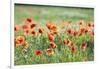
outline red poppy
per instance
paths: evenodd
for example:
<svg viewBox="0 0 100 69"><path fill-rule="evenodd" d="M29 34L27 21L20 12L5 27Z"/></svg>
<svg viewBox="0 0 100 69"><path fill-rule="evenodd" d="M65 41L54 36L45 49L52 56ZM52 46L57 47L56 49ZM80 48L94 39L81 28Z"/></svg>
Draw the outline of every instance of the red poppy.
<svg viewBox="0 0 100 69"><path fill-rule="evenodd" d="M32 18L27 18L27 20L30 24L32 22Z"/></svg>
<svg viewBox="0 0 100 69"><path fill-rule="evenodd" d="M31 33L31 35L32 33L35 38L37 36L37 32L33 30L32 29Z"/></svg>
<svg viewBox="0 0 100 69"><path fill-rule="evenodd" d="M79 20L79 25L83 25L84 23L84 21L82 19L80 22Z"/></svg>
<svg viewBox="0 0 100 69"><path fill-rule="evenodd" d="M54 53L53 49L49 48L47 50L47 55L50 56L54 54Z"/></svg>
<svg viewBox="0 0 100 69"><path fill-rule="evenodd" d="M63 42L66 46L67 43L67 40L65 39L64 38Z"/></svg>
<svg viewBox="0 0 100 69"><path fill-rule="evenodd" d="M50 31L52 26L50 23L46 23L46 26Z"/></svg>
<svg viewBox="0 0 100 69"><path fill-rule="evenodd" d="M94 31L92 31L91 34L92 38L94 35Z"/></svg>
<svg viewBox="0 0 100 69"><path fill-rule="evenodd" d="M39 30L39 34L40 32L41 34L45 31L44 30L43 28L39 28L38 32Z"/></svg>
<svg viewBox="0 0 100 69"><path fill-rule="evenodd" d="M72 34L73 31L70 29L67 30L68 34Z"/></svg>
<svg viewBox="0 0 100 69"><path fill-rule="evenodd" d="M53 48L57 48L57 46L54 42L50 42L49 45L50 46Z"/></svg>
<svg viewBox="0 0 100 69"><path fill-rule="evenodd" d="M31 24L31 28L37 27L36 26L36 24Z"/></svg>
<svg viewBox="0 0 100 69"><path fill-rule="evenodd" d="M83 50L86 49L86 43L82 43L81 46L81 47Z"/></svg>
<svg viewBox="0 0 100 69"><path fill-rule="evenodd" d="M19 45L23 45L25 41L25 37L23 36L17 36L15 39L15 43L17 48Z"/></svg>
<svg viewBox="0 0 100 69"><path fill-rule="evenodd" d="M47 33L48 38L50 41L54 41L55 37L52 35Z"/></svg>
<svg viewBox="0 0 100 69"><path fill-rule="evenodd" d="M58 29L56 25L52 25L51 28L52 31L57 31L57 29Z"/></svg>
<svg viewBox="0 0 100 69"><path fill-rule="evenodd" d="M73 45L71 48L71 52L73 55L76 51L76 49Z"/></svg>
<svg viewBox="0 0 100 69"><path fill-rule="evenodd" d="M36 50L35 53L36 56L38 56L42 54L43 52L40 50Z"/></svg>
<svg viewBox="0 0 100 69"><path fill-rule="evenodd" d="M28 29L28 25L26 24L21 27L25 30Z"/></svg>
<svg viewBox="0 0 100 69"><path fill-rule="evenodd" d="M77 30L76 32L75 30L73 33L73 36L77 36L78 34Z"/></svg>

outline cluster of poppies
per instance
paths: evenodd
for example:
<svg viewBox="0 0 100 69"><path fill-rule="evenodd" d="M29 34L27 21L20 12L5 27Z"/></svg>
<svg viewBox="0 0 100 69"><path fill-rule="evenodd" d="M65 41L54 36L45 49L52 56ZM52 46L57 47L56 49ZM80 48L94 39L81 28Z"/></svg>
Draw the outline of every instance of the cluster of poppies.
<svg viewBox="0 0 100 69"><path fill-rule="evenodd" d="M33 19L31 18L27 18L26 21L26 23L21 26L16 26L14 27L14 31L17 32L22 30L23 32L23 34L18 36L15 36L15 48L20 47L18 46L23 46L23 48L27 50L30 46L30 45L29 41L28 43L25 37L26 36L30 36L30 35L34 37L32 38L37 38L39 33L41 36L39 37L43 37L43 34L46 33L46 36L45 36L48 40L49 41L47 46L49 46L49 48L45 49L46 53L46 55L50 56L54 54L55 53L54 49L60 48L59 47L55 42L56 37L59 36L63 36L63 34L66 34L66 36L71 36L72 38L76 37L85 36L88 32L90 35L92 39L94 35L94 24L93 22L89 22L87 23L82 20L79 21L75 23L72 22L72 20L64 21L66 20L62 19L61 24L60 26L56 26L58 25L51 23L53 22L49 20L45 23L45 27L47 28L42 27L44 28L38 28L38 30L33 30L41 23L33 23ZM77 44L71 40L69 39L71 38L67 38L61 39L63 38L59 38L58 42L65 46L69 46L68 47L71 51L72 55L73 54L77 52ZM39 50L38 49L34 51L34 54L37 56L41 55L45 52L41 50ZM84 52L85 50L87 46L88 45L84 42L81 43L81 48ZM61 30L65 33L62 33L58 30Z"/></svg>

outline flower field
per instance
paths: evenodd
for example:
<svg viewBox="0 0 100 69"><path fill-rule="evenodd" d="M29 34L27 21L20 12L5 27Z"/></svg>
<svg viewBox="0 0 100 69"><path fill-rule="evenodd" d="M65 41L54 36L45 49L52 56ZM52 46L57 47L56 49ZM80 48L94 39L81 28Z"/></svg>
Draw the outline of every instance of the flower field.
<svg viewBox="0 0 100 69"><path fill-rule="evenodd" d="M62 7L46 6L28 5L21 5L17 4L16 6L15 4L14 15L14 44L15 42L14 49L14 64L17 65L23 65L42 64L59 63L76 62L80 62L93 61L94 59L94 9L92 8L85 8L67 7Z"/></svg>

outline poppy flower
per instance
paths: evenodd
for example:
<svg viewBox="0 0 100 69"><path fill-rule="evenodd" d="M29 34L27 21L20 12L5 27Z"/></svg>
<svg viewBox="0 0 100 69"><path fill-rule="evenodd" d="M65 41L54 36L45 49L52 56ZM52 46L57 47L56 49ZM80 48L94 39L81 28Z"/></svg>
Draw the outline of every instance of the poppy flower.
<svg viewBox="0 0 100 69"><path fill-rule="evenodd" d="M88 31L88 29L85 29L84 33L85 31L85 35Z"/></svg>
<svg viewBox="0 0 100 69"><path fill-rule="evenodd" d="M51 46L53 48L57 48L57 45L53 42L49 42L49 46Z"/></svg>
<svg viewBox="0 0 100 69"><path fill-rule="evenodd" d="M71 48L71 52L73 55L76 51L76 49L73 45Z"/></svg>
<svg viewBox="0 0 100 69"><path fill-rule="evenodd" d="M68 34L72 34L73 31L70 29L67 30Z"/></svg>
<svg viewBox="0 0 100 69"><path fill-rule="evenodd" d="M67 43L67 40L65 39L64 38L63 42L66 46Z"/></svg>
<svg viewBox="0 0 100 69"><path fill-rule="evenodd" d="M46 26L50 31L52 26L50 23L46 23Z"/></svg>
<svg viewBox="0 0 100 69"><path fill-rule="evenodd" d="M17 48L19 45L23 45L25 41L25 37L23 36L17 36L15 39L15 43Z"/></svg>
<svg viewBox="0 0 100 69"><path fill-rule="evenodd" d="M29 29L25 29L27 30L24 30L24 35L28 35L30 33Z"/></svg>
<svg viewBox="0 0 100 69"><path fill-rule="evenodd" d="M40 32L41 34L45 31L44 30L43 28L39 28L38 32L39 30L39 34Z"/></svg>
<svg viewBox="0 0 100 69"><path fill-rule="evenodd" d="M91 22L89 22L88 25L88 27L93 27L95 25Z"/></svg>
<svg viewBox="0 0 100 69"><path fill-rule="evenodd" d="M37 32L33 30L32 29L31 33L35 38L37 36Z"/></svg>
<svg viewBox="0 0 100 69"><path fill-rule="evenodd" d="M58 29L56 25L52 25L51 28L52 31L57 31L57 29Z"/></svg>
<svg viewBox="0 0 100 69"><path fill-rule="evenodd" d="M84 33L86 29L85 28L81 28L80 31L82 33Z"/></svg>
<svg viewBox="0 0 100 69"><path fill-rule="evenodd" d="M27 20L30 24L32 22L32 18L27 18Z"/></svg>
<svg viewBox="0 0 100 69"><path fill-rule="evenodd" d="M86 48L86 43L82 43L81 45L81 49L85 50Z"/></svg>
<svg viewBox="0 0 100 69"><path fill-rule="evenodd" d="M77 36L78 34L77 30L76 32L75 30L73 33L73 36Z"/></svg>
<svg viewBox="0 0 100 69"><path fill-rule="evenodd" d="M49 48L47 49L46 49L48 57L49 56L50 56L54 54L54 53L53 49Z"/></svg>
<svg viewBox="0 0 100 69"><path fill-rule="evenodd" d="M36 24L31 24L30 27L32 28L36 27Z"/></svg>
<svg viewBox="0 0 100 69"><path fill-rule="evenodd" d="M82 20L78 22L80 24L78 25L83 25L84 23L84 21Z"/></svg>
<svg viewBox="0 0 100 69"><path fill-rule="evenodd" d="M92 38L94 35L94 31L92 31L91 34Z"/></svg>
<svg viewBox="0 0 100 69"><path fill-rule="evenodd" d="M21 27L25 30L27 30L29 28L27 24L26 24Z"/></svg>
<svg viewBox="0 0 100 69"><path fill-rule="evenodd" d="M42 54L43 52L40 50L36 50L35 53L36 56L38 56Z"/></svg>
<svg viewBox="0 0 100 69"><path fill-rule="evenodd" d="M52 35L48 33L47 34L48 38L50 41L54 41L55 37Z"/></svg>

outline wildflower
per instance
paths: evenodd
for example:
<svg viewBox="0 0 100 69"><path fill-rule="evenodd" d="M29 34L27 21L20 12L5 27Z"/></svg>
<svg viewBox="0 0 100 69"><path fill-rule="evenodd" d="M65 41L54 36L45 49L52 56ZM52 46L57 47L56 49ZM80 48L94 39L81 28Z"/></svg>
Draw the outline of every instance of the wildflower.
<svg viewBox="0 0 100 69"><path fill-rule="evenodd" d="M76 32L75 30L72 34L74 35L72 36L77 36L78 34L77 30Z"/></svg>
<svg viewBox="0 0 100 69"><path fill-rule="evenodd" d="M52 35L47 33L48 38L50 41L54 41L55 37Z"/></svg>
<svg viewBox="0 0 100 69"><path fill-rule="evenodd" d="M31 18L27 18L27 20L30 24L32 21L32 19Z"/></svg>
<svg viewBox="0 0 100 69"><path fill-rule="evenodd" d="M57 46L54 42L50 42L49 45L50 46L53 48L57 48Z"/></svg>
<svg viewBox="0 0 100 69"><path fill-rule="evenodd" d="M51 28L52 31L57 31L58 29L56 25L52 25Z"/></svg>
<svg viewBox="0 0 100 69"><path fill-rule="evenodd" d="M22 26L23 30L27 30L29 28L27 24L26 24Z"/></svg>
<svg viewBox="0 0 100 69"><path fill-rule="evenodd" d="M64 38L63 42L66 46L67 43L67 40L65 39Z"/></svg>
<svg viewBox="0 0 100 69"><path fill-rule="evenodd" d="M38 32L39 30L39 34L40 32L41 34L45 31L44 30L43 28L39 28Z"/></svg>
<svg viewBox="0 0 100 69"><path fill-rule="evenodd" d="M25 37L23 36L17 36L15 39L15 43L17 48L19 45L23 45L25 41Z"/></svg>
<svg viewBox="0 0 100 69"><path fill-rule="evenodd" d="M47 55L50 56L54 54L54 53L53 49L49 48L45 51L47 51Z"/></svg>
<svg viewBox="0 0 100 69"><path fill-rule="evenodd" d="M92 38L94 35L94 31L92 31L91 34Z"/></svg>
<svg viewBox="0 0 100 69"><path fill-rule="evenodd" d="M50 31L52 26L50 23L46 23L46 26Z"/></svg>
<svg viewBox="0 0 100 69"><path fill-rule="evenodd" d="M86 43L82 43L81 45L81 49L84 50L86 49Z"/></svg>
<svg viewBox="0 0 100 69"><path fill-rule="evenodd" d="M33 30L31 30L31 34L35 37L37 36L37 32Z"/></svg>
<svg viewBox="0 0 100 69"><path fill-rule="evenodd" d="M43 52L40 50L36 50L35 53L36 56L38 56L42 54Z"/></svg>
<svg viewBox="0 0 100 69"><path fill-rule="evenodd" d="M84 23L83 19L82 21L81 19L78 23L80 24L78 25L83 25Z"/></svg>
<svg viewBox="0 0 100 69"><path fill-rule="evenodd" d="M72 34L73 31L70 29L67 30L68 34Z"/></svg>
<svg viewBox="0 0 100 69"><path fill-rule="evenodd" d="M73 55L76 51L76 50L75 46L72 46L71 48L71 52Z"/></svg>
<svg viewBox="0 0 100 69"><path fill-rule="evenodd" d="M32 28L36 27L36 24L31 24L30 27Z"/></svg>

